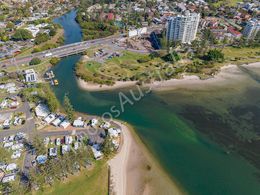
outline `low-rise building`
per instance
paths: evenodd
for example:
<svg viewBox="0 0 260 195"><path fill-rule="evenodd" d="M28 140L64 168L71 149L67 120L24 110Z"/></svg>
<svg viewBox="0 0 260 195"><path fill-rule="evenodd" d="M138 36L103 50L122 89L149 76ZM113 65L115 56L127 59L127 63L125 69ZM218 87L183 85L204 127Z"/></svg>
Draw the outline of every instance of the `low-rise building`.
<svg viewBox="0 0 260 195"><path fill-rule="evenodd" d="M17 159L21 157L21 152L20 151L16 151L12 153L14 154L11 155L11 159Z"/></svg>
<svg viewBox="0 0 260 195"><path fill-rule="evenodd" d="M24 71L25 79L26 82L37 82L37 75L35 71L33 70L35 69L29 69Z"/></svg>
<svg viewBox="0 0 260 195"><path fill-rule="evenodd" d="M17 164L13 163L7 165L5 170L8 171L12 171L16 169L17 169Z"/></svg>
<svg viewBox="0 0 260 195"><path fill-rule="evenodd" d="M47 105L43 104L38 104L40 105L36 106L35 111L36 116L39 117L45 118L46 117L50 114L50 111Z"/></svg>
<svg viewBox="0 0 260 195"><path fill-rule="evenodd" d="M96 144L92 146L91 149L93 153L95 159L98 160L102 159L103 155L104 154L100 151L99 150L99 145Z"/></svg>
<svg viewBox="0 0 260 195"><path fill-rule="evenodd" d="M3 126L4 129L9 129L10 127L10 120L8 119L4 121Z"/></svg>
<svg viewBox="0 0 260 195"><path fill-rule="evenodd" d="M73 126L76 127L83 128L84 126L84 122L80 116L78 119L73 122Z"/></svg>
<svg viewBox="0 0 260 195"><path fill-rule="evenodd" d="M72 144L73 140L72 136L65 136L64 141L65 139L65 144L68 145Z"/></svg>
<svg viewBox="0 0 260 195"><path fill-rule="evenodd" d="M68 153L70 150L70 145L62 145L62 154Z"/></svg>
<svg viewBox="0 0 260 195"><path fill-rule="evenodd" d="M55 142L57 146L60 146L61 142L60 138L56 138Z"/></svg>
<svg viewBox="0 0 260 195"><path fill-rule="evenodd" d="M62 123L61 122L59 126L63 128L64 129L66 129L69 125L70 127L70 122L69 121L65 119Z"/></svg>
<svg viewBox="0 0 260 195"><path fill-rule="evenodd" d="M50 114L46 117L44 119L45 122L49 124L54 120L55 120L56 116L55 118L55 114L51 113L53 114Z"/></svg>
<svg viewBox="0 0 260 195"><path fill-rule="evenodd" d="M6 148L12 147L11 146L15 143L11 142L8 142L4 143L3 147Z"/></svg>
<svg viewBox="0 0 260 195"><path fill-rule="evenodd" d="M56 128L57 127L61 124L64 119L64 117L62 116L57 117L53 122L52 120L52 126L53 124Z"/></svg>
<svg viewBox="0 0 260 195"><path fill-rule="evenodd" d="M11 149L14 150L19 150L23 148L23 144L21 143L16 144L12 145Z"/></svg>
<svg viewBox="0 0 260 195"><path fill-rule="evenodd" d="M2 179L1 183L2 181L2 183L6 183L14 181L16 176L15 174L6 174Z"/></svg>
<svg viewBox="0 0 260 195"><path fill-rule="evenodd" d="M104 129L108 129L111 125L109 122L105 122L101 124L100 127Z"/></svg>
<svg viewBox="0 0 260 195"><path fill-rule="evenodd" d="M113 128L109 128L108 131L108 135L113 138L114 138L118 137L121 132L121 130L119 129Z"/></svg>
<svg viewBox="0 0 260 195"><path fill-rule="evenodd" d="M98 120L95 118L91 120L90 123L91 126L94 127L98 124Z"/></svg>
<svg viewBox="0 0 260 195"><path fill-rule="evenodd" d="M50 148L49 151L49 156L54 157L56 157L58 153L57 150L57 148Z"/></svg>

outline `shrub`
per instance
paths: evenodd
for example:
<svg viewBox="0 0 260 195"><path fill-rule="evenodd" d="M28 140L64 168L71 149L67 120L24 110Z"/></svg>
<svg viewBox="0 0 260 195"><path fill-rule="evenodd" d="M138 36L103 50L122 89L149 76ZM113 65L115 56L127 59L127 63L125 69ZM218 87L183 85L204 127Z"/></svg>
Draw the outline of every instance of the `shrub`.
<svg viewBox="0 0 260 195"><path fill-rule="evenodd" d="M54 58L51 58L50 63L53 65L55 65L59 63L60 59L61 58L56 57L52 57Z"/></svg>
<svg viewBox="0 0 260 195"><path fill-rule="evenodd" d="M36 65L41 63L41 60L38 58L33 58L29 63L29 65Z"/></svg>

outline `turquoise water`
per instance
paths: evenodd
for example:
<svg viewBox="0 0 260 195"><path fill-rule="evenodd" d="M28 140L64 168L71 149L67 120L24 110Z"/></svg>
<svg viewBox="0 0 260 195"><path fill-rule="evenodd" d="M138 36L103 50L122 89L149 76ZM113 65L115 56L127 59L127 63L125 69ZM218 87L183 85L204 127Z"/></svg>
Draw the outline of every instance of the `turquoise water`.
<svg viewBox="0 0 260 195"><path fill-rule="evenodd" d="M162 166L171 177L177 180L186 191L191 194L260 194L260 185L258 175L257 164L254 166L242 157L242 152L235 152L235 149L240 147L240 142L236 142L227 123L222 121L235 121L237 112L231 112L236 108L242 107L253 112L255 118L260 117L259 111L249 110L253 107L260 107L260 101L257 95L260 91L258 84L250 80L248 84L245 88L249 85L254 85L249 94L247 90L237 90L235 86L227 90L226 86L215 90L211 89L203 91L198 90L190 91L180 90L158 93L153 92L148 94L139 101L134 101L128 90L108 92L88 92L80 89L77 85L73 69L80 56L78 55L65 58L53 69L59 81L60 85L54 88L56 94L60 101L62 101L65 93L69 93L70 100L77 111L84 112L91 114L100 115L109 112L115 117L117 113L111 111L111 108L119 110L120 114L118 118L125 121L134 126L137 133L148 148L158 160ZM65 32L66 43L76 42L81 40L81 34L79 26L74 22L75 12L71 12L55 21L63 25ZM133 105L125 104L123 113L120 105L119 94L122 91L133 103ZM223 147L227 138L233 146L229 148L227 154L227 147ZM218 132L226 132L223 140L216 136ZM248 121L257 125L256 118ZM249 144L244 147L250 152L251 145ZM259 154L256 153L255 159L259 161ZM256 144L257 150L259 150L259 144Z"/></svg>

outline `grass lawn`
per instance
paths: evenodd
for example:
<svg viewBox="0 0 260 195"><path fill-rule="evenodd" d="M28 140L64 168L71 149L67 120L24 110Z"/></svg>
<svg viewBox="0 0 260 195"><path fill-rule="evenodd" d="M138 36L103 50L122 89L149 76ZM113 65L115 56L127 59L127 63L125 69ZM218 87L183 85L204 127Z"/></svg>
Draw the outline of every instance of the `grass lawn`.
<svg viewBox="0 0 260 195"><path fill-rule="evenodd" d="M126 51L123 51L121 56L106 60L103 64L91 61L83 61L78 64L76 70L77 76L86 81L91 82L98 84L102 84L111 85L116 81L133 81L150 82L156 80L166 80L172 78L178 78L181 73L185 71L185 67L191 63L183 54L183 59L174 64L165 62L165 58L158 57L151 58L149 55ZM260 55L259 48L241 48L227 47L222 50L225 56L225 61L220 63L216 62L213 65L212 62L204 67L199 73L208 77L213 75L218 69L224 65L229 64L237 64L237 65L259 61ZM169 69L175 69L175 73L171 75L167 74Z"/></svg>
<svg viewBox="0 0 260 195"><path fill-rule="evenodd" d="M94 72L92 73L98 72L98 71L101 66L101 64L97 62L93 61L89 61L85 64L84 68L88 70L89 71Z"/></svg>
<svg viewBox="0 0 260 195"><path fill-rule="evenodd" d="M225 60L228 62L236 64L250 63L259 61L260 57L260 55L259 48L239 48L227 47L223 49L223 53L225 54Z"/></svg>
<svg viewBox="0 0 260 195"><path fill-rule="evenodd" d="M95 195L108 194L108 168L105 160L100 160L102 161L96 161L93 169L91 170L85 170L81 171L80 175L76 176L71 176L68 180L63 183L64 182L57 182L54 186L56 187L50 187L44 190L44 192L38 192L35 194L42 195L48 194L59 195L82 195L88 194Z"/></svg>
<svg viewBox="0 0 260 195"><path fill-rule="evenodd" d="M174 74L170 76L167 75L167 73L169 66L175 68L179 66L185 65L186 61L180 61L176 64L166 63L164 59L160 57L151 58L150 55L137 53L128 51L123 51L119 57L115 57L111 59L107 59L104 63L101 64L96 62L90 61L85 62L85 61L78 63L76 70L77 76L86 81L101 84L111 85L116 81L140 81L149 82L153 80L159 80L162 78L166 79L170 77L176 78L177 75Z"/></svg>
<svg viewBox="0 0 260 195"><path fill-rule="evenodd" d="M47 68L51 66L51 64L50 64L48 59L43 61L40 64L36 65L29 65L13 66L7 67L5 70L8 72L22 71L28 69L33 69L40 75L41 75L45 72Z"/></svg>
<svg viewBox="0 0 260 195"><path fill-rule="evenodd" d="M230 6L237 6L235 5L239 2L242 2L242 0L219 0L221 1L216 1L218 2L214 3L215 7L220 7L222 4Z"/></svg>

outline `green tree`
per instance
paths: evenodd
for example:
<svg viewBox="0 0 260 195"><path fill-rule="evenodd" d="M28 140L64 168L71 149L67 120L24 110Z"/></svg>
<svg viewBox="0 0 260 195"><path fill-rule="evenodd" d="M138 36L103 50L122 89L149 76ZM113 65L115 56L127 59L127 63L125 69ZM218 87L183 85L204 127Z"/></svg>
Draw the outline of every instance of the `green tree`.
<svg viewBox="0 0 260 195"><path fill-rule="evenodd" d="M51 58L50 63L53 65L55 65L59 63L60 62L60 58L56 57L52 57L54 58Z"/></svg>
<svg viewBox="0 0 260 195"><path fill-rule="evenodd" d="M44 144L43 139L39 138L41 137L37 135L35 135L32 141L32 144L35 149L37 154L39 155L43 155L46 154L46 149Z"/></svg>
<svg viewBox="0 0 260 195"><path fill-rule="evenodd" d="M41 60L38 58L33 58L29 63L29 65L37 65L41 63Z"/></svg>
<svg viewBox="0 0 260 195"><path fill-rule="evenodd" d="M71 103L67 94L65 94L63 104L65 111L70 122L72 122L75 118L74 113L74 109Z"/></svg>
<svg viewBox="0 0 260 195"><path fill-rule="evenodd" d="M34 42L35 42L36 45L38 45L49 40L50 38L50 36L48 34L44 33L38 33L36 37Z"/></svg>
<svg viewBox="0 0 260 195"><path fill-rule="evenodd" d="M14 29L15 26L14 23L10 22L8 22L6 26L7 29Z"/></svg>
<svg viewBox="0 0 260 195"><path fill-rule="evenodd" d="M113 147L111 139L109 136L106 136L106 137L101 147L101 149L105 156L108 157L111 153L113 149Z"/></svg>
<svg viewBox="0 0 260 195"><path fill-rule="evenodd" d="M213 50L209 50L209 51L205 57L207 58L204 58L208 61L219 62L217 61L222 62L224 61L224 55L220 50L216 49L211 49Z"/></svg>
<svg viewBox="0 0 260 195"><path fill-rule="evenodd" d="M29 30L25 29L17 29L13 36L12 35L12 39L16 41L25 40L31 39L33 38L32 34Z"/></svg>
<svg viewBox="0 0 260 195"><path fill-rule="evenodd" d="M50 85L45 86L47 85L43 86L43 92L42 96L44 100L45 99L49 108L51 112L56 112L59 107L59 102L56 97L55 95L49 86Z"/></svg>
<svg viewBox="0 0 260 195"><path fill-rule="evenodd" d="M55 36L57 32L57 30L53 28L51 28L49 34L51 36Z"/></svg>

